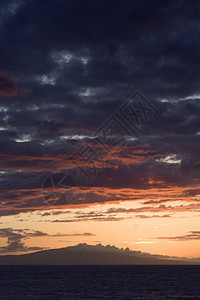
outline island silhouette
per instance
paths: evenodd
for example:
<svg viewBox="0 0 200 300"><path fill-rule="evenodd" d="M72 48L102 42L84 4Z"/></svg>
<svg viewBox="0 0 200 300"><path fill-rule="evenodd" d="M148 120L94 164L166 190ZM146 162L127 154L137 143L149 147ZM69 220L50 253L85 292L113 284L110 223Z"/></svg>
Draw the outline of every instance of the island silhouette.
<svg viewBox="0 0 200 300"><path fill-rule="evenodd" d="M171 265L194 264L199 264L199 262L195 260L190 259L182 259L178 258L159 255L152 255L147 253L143 253L139 251L133 251L128 248L124 249L120 249L114 246L109 246L111 245L104 246L100 244L94 245L88 245L84 243L75 246L71 246L63 248L46 250L39 251L37 252L19 255L4 255L0 256L0 265Z"/></svg>

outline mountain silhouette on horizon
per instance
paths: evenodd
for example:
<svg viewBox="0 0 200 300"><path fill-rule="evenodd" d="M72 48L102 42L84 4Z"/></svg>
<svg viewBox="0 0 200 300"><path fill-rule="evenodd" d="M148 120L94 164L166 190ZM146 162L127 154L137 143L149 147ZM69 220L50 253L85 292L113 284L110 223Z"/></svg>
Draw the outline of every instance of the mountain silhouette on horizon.
<svg viewBox="0 0 200 300"><path fill-rule="evenodd" d="M120 249L114 246L109 246L111 245L104 246L100 244L94 245L88 245L84 243L75 246L71 246L63 248L39 251L37 252L19 255L4 255L0 256L0 265L163 265L192 264L199 264L199 262L190 260L183 260L167 257L168 256L152 255L147 253L143 253L139 251L134 251L127 249Z"/></svg>

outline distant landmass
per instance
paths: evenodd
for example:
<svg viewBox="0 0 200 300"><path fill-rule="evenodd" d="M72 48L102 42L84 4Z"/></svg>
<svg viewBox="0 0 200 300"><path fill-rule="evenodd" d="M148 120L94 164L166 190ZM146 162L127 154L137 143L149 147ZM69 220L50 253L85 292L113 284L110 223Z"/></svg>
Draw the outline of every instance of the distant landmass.
<svg viewBox="0 0 200 300"><path fill-rule="evenodd" d="M138 251L132 251L127 248L125 250L117 248L114 246L102 246L101 244L95 245L79 244L75 246L70 246L65 248L46 250L40 251L38 252L20 255L8 255L0 256L0 265L170 265L193 264L199 264L199 262L185 259L181 260L163 256L149 254Z"/></svg>

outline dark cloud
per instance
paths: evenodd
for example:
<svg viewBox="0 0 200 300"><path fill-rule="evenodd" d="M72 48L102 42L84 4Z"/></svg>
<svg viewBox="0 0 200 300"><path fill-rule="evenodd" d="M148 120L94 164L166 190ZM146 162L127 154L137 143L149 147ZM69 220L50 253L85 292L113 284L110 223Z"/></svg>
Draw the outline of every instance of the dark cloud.
<svg viewBox="0 0 200 300"><path fill-rule="evenodd" d="M70 237L77 236L86 237L97 236L94 234L90 233L86 232L88 233L78 233L66 234L62 234L50 235L53 236L65 236Z"/></svg>
<svg viewBox="0 0 200 300"><path fill-rule="evenodd" d="M43 247L29 247L24 244L23 240L36 237L65 237L65 236L70 237L77 236L88 237L95 236L95 234L86 232L87 233L81 233L61 234L59 233L54 235L50 235L46 233L36 230L38 231L26 229L24 229L23 229L2 228L1 230L0 228L0 237L3 238L7 238L7 246L1 247L0 248L0 253L4 253L3 254L11 252L28 252L46 249Z"/></svg>
<svg viewBox="0 0 200 300"><path fill-rule="evenodd" d="M181 236L165 237L159 237L156 239L164 239L168 240L181 241L185 241L200 240L200 231L190 231L190 232L186 234Z"/></svg>
<svg viewBox="0 0 200 300"><path fill-rule="evenodd" d="M114 221L120 221L128 219L139 218L139 219L160 218L168 218L172 216L172 214L159 214L160 212L162 213L166 210L171 210L165 207L154 208L150 209L150 207L145 208L143 207L144 208L134 209L130 209L118 208L120 209L112 208L108 209L110 210L97 212L98 211L93 211L86 213L84 213L80 211L75 211L74 215L70 215L68 218L62 219L55 219L51 220L45 219L44 222L66 223L76 222L91 221L101 222ZM156 214L152 214L148 215L142 214L137 214L141 212L143 212L158 213ZM43 222L43 220L40 221ZM43 215L46 216L48 215Z"/></svg>
<svg viewBox="0 0 200 300"><path fill-rule="evenodd" d="M37 247L27 247L22 240L32 235L34 236L38 236L45 235L45 234L39 231L36 231L32 233L28 233L28 235L26 231L28 230L19 229L13 230L15 229L8 228L4 228L0 229L0 237L3 238L7 238L7 246L1 247L0 248L0 253L18 252L25 251L25 252L32 251L41 250L45 248Z"/></svg>
<svg viewBox="0 0 200 300"><path fill-rule="evenodd" d="M60 220L58 219L52 221L50 220L45 220L45 222L62 223L70 223L75 222L90 221L103 222L107 221L105 222L121 221L125 219L126 219L128 218L112 217L103 217L97 218L99 217L93 217L93 218L71 219L66 220L65 218L65 220L61 219Z"/></svg>
<svg viewBox="0 0 200 300"><path fill-rule="evenodd" d="M0 74L0 96L7 97L11 98L12 97L16 96L18 93L18 89L16 83L13 78L9 76L8 72L4 71L1 71Z"/></svg>
<svg viewBox="0 0 200 300"><path fill-rule="evenodd" d="M175 192L166 199L147 199L142 195L138 197L150 205L167 201L173 197L178 198L198 195L199 187L191 188L198 184L200 163L199 158L200 120L199 87L200 73L198 64L200 51L199 30L199 22L200 4L196 0L192 4L187 1L160 1L156 0L126 1L87 0L15 1L1 1L0 17L0 64L2 68L0 75L0 167L1 196L7 209L1 211L1 215L17 214L26 210L34 210L42 204L41 186L47 176L68 170L83 164L74 153L80 145L87 144L94 149L96 131L122 104L136 88L141 91L159 113L156 117L142 120L139 134L132 130L129 137L129 143L120 151L115 151L112 144L108 154L104 156L104 164L100 167L96 161L95 166L102 170L90 185L77 176L74 180L82 186L105 187L115 190L119 188L146 189L154 188L183 187L182 195L176 196ZM102 197L91 193L83 200L87 203L121 200L126 198L110 195ZM126 119L122 125L128 128ZM137 139L133 141L130 137Z"/></svg>

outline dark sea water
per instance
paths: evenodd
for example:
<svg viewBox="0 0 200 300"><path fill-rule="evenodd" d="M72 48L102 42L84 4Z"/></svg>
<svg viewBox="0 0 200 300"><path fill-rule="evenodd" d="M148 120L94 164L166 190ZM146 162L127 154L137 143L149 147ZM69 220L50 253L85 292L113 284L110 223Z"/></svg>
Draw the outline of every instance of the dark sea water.
<svg viewBox="0 0 200 300"><path fill-rule="evenodd" d="M0 300L9 299L26 299L45 300L50 299L54 300L59 299L137 299L200 299L200 266L0 266Z"/></svg>

